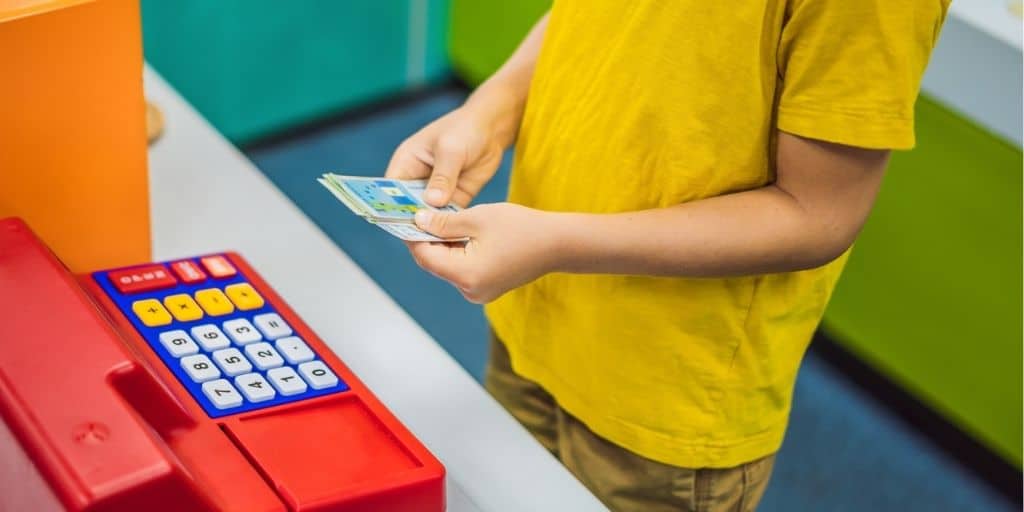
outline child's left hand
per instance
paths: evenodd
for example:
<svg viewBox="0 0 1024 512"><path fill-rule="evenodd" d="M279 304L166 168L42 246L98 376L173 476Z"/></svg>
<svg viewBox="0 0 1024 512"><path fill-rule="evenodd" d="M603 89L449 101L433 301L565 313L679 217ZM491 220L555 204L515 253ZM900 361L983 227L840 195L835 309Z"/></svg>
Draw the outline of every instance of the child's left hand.
<svg viewBox="0 0 1024 512"><path fill-rule="evenodd" d="M443 238L469 237L470 241L465 244L457 244L418 242L408 243L413 257L422 268L454 285L469 301L480 304L492 301L512 289L525 284L551 271L554 264L556 240L551 228L553 214L508 203L495 203L476 206L456 213L436 212L421 210L416 214L416 223L423 230Z"/></svg>

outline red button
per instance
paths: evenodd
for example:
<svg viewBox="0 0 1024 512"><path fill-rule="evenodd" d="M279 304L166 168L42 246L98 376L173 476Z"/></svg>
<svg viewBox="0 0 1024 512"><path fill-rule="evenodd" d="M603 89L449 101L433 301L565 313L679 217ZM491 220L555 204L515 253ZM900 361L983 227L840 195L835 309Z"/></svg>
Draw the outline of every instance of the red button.
<svg viewBox="0 0 1024 512"><path fill-rule="evenodd" d="M237 272L236 270L226 258L222 256L210 256L201 258L201 261L203 265L209 273L211 275L216 278L220 278L234 276Z"/></svg>
<svg viewBox="0 0 1024 512"><path fill-rule="evenodd" d="M207 277L205 273L191 260L181 260L170 264L171 268L181 281L185 283L192 283L204 281Z"/></svg>
<svg viewBox="0 0 1024 512"><path fill-rule="evenodd" d="M126 294L171 287L177 283L176 279L169 273L163 264L154 264L108 272L108 277L120 292Z"/></svg>

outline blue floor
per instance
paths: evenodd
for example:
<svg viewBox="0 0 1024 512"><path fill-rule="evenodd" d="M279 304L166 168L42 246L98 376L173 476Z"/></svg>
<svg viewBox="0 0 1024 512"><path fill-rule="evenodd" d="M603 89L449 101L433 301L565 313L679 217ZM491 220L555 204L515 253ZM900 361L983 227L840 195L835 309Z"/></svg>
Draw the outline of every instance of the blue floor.
<svg viewBox="0 0 1024 512"><path fill-rule="evenodd" d="M764 512L820 511L989 512L1015 509L923 438L907 428L812 354L807 356L797 384L790 427L769 488L760 510ZM326 129L287 142L249 152L249 157L330 237L467 369L479 380L486 355L486 325L480 307L468 303L448 285L423 272L415 265L400 242L353 215L313 180L326 170L348 174L381 175L395 146L420 127L458 105L464 96L458 92L443 92L420 101ZM506 193L508 157L497 177L483 192L477 202L501 201Z"/></svg>

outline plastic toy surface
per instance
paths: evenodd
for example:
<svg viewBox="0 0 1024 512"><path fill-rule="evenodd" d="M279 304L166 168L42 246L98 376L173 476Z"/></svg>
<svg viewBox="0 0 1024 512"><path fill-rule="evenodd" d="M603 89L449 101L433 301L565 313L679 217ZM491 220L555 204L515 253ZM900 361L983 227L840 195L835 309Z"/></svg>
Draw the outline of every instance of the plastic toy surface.
<svg viewBox="0 0 1024 512"><path fill-rule="evenodd" d="M11 315L0 327L0 458L10 463L0 464L0 510L122 510L371 511L444 511L444 470L440 463L414 438L238 254L225 253L72 276L21 220L0 220L0 309Z"/></svg>

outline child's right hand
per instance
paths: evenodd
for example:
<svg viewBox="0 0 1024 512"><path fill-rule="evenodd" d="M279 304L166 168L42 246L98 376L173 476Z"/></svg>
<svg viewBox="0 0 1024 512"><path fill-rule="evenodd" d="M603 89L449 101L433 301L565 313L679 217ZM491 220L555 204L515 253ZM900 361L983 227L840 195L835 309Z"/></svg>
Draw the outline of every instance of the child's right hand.
<svg viewBox="0 0 1024 512"><path fill-rule="evenodd" d="M452 202L464 208L494 175L501 161L506 144L495 132L494 123L485 116L463 106L434 121L401 143L392 157L385 176L394 179L430 179L424 198L429 204L440 207Z"/></svg>

